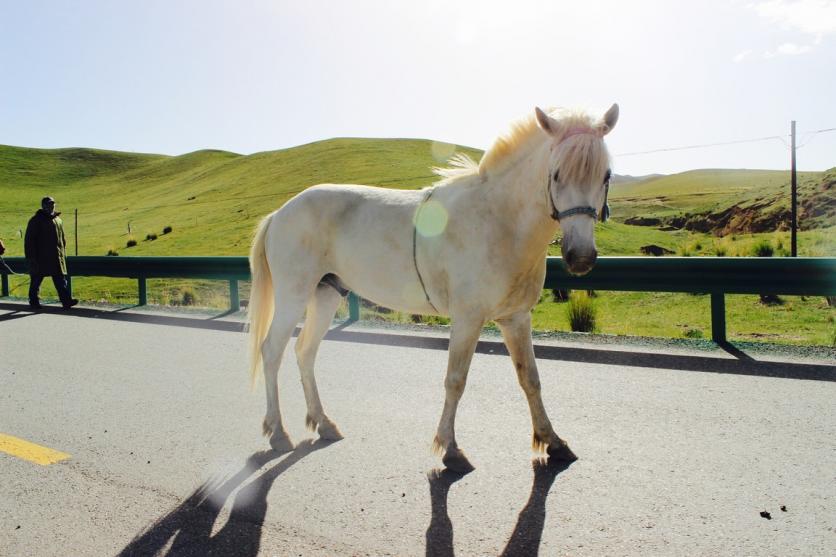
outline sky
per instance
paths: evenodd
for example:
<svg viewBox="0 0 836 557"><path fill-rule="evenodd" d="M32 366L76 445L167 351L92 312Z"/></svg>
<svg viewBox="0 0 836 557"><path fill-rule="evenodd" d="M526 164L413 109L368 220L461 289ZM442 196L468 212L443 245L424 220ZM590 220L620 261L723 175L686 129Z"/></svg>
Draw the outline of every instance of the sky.
<svg viewBox="0 0 836 557"><path fill-rule="evenodd" d="M426 138L485 149L516 119L533 112L535 106L582 107L601 114L616 101L622 117L608 139L616 173L635 175L678 172L698 168L789 168L790 120L796 120L799 133L798 168L805 171L836 167L836 132L808 133L836 126L836 0L702 1L489 0L361 1L196 0L78 1L0 0L0 144L34 147L85 147L177 155L208 147L245 154L285 148L334 137ZM645 153L656 150L778 136L784 138L703 148Z"/></svg>

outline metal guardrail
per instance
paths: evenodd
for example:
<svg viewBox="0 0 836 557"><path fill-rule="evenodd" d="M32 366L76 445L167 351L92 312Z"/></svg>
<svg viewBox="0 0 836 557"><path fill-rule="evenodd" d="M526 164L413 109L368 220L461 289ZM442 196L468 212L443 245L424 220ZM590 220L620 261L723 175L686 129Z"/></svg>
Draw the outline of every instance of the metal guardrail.
<svg viewBox="0 0 836 557"><path fill-rule="evenodd" d="M726 342L725 294L836 295L836 258L771 258L601 257L592 271L581 278L567 274L560 257L548 257L544 288L596 290L702 293L711 295L712 339L716 342ZM69 276L105 276L137 279L139 305L147 304L146 279L151 278L198 278L230 281L230 310L240 308L238 281L250 279L248 258L239 256L221 257L143 257L69 256L67 262ZM28 267L23 257L10 257L5 260L15 273L28 273ZM349 296L349 320L359 320L359 297L352 292ZM2 296L9 296L8 275L1 265Z"/></svg>

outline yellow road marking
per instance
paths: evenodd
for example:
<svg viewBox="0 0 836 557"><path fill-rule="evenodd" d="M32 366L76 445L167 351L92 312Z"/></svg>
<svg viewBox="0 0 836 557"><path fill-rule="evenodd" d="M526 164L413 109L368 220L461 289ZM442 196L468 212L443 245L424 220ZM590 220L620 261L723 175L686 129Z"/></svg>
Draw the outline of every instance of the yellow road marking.
<svg viewBox="0 0 836 557"><path fill-rule="evenodd" d="M16 457L44 466L56 463L70 458L71 455L32 443L22 439L13 436L0 433L0 451L4 452Z"/></svg>

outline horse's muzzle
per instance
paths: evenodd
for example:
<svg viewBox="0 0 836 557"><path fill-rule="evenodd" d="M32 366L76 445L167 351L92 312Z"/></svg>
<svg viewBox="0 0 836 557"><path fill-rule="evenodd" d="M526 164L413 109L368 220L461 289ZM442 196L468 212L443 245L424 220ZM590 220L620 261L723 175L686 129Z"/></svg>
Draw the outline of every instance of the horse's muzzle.
<svg viewBox="0 0 836 557"><path fill-rule="evenodd" d="M597 250L592 250L591 252L581 253L573 249L568 249L563 255L566 266L568 270L571 274L579 276L587 274L594 266L597 260Z"/></svg>

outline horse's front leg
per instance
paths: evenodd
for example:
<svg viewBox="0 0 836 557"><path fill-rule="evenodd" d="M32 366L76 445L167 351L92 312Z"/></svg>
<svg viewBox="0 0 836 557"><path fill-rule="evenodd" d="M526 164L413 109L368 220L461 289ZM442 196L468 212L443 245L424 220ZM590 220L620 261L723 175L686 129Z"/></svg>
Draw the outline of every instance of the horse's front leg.
<svg viewBox="0 0 836 557"><path fill-rule="evenodd" d="M531 316L528 310L497 321L516 369L519 382L527 398L531 414L533 429L532 447L537 451L541 453L545 447L549 456L559 461L573 461L578 459L565 442L555 432L548 417L541 398L541 386L535 360L531 335Z"/></svg>
<svg viewBox="0 0 836 557"><path fill-rule="evenodd" d="M443 453L442 460L445 466L451 470L461 473L468 473L474 469L464 454L458 447L455 439L454 424L458 403L464 391L468 372L484 321L482 318L473 317L463 318L453 317L448 356L448 366L445 381L445 403L433 446L434 452Z"/></svg>

